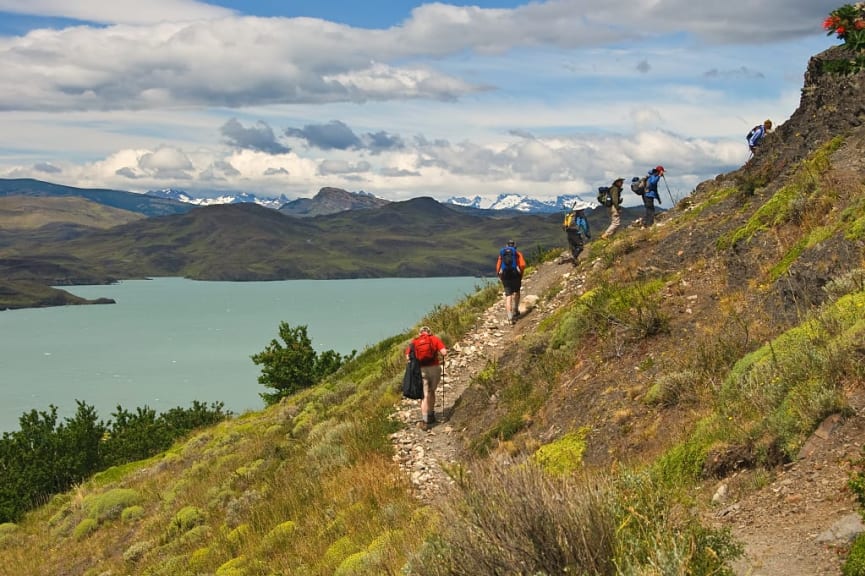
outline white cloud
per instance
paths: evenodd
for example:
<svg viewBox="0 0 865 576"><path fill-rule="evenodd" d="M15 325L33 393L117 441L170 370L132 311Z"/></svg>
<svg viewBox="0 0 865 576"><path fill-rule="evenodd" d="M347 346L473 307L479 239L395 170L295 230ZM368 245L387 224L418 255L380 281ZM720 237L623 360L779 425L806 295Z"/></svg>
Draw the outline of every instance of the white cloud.
<svg viewBox="0 0 865 576"><path fill-rule="evenodd" d="M108 2L101 0L28 0L24 3L20 0L0 0L0 12L16 13L39 16L61 17L89 22L140 24L157 23L167 20L166 15L170 15L170 19L175 21L209 19L230 16L234 11L194 0L150 0L143 2L136 0L112 0Z"/></svg>
<svg viewBox="0 0 865 576"><path fill-rule="evenodd" d="M679 0L553 0L494 10L434 3L416 7L402 25L379 31L318 20L240 16L202 2L157 0L144 6L120 0L100 12L103 2L37 0L27 3L0 0L0 10L66 17L110 25L35 30L22 36L0 38L0 74L16 80L0 86L0 115L7 143L0 151L0 176L51 176L65 184L143 190L173 186L309 196L325 184L360 189L394 199L419 195L492 197L507 191L546 197L591 190L617 176L630 177L663 162L670 184L684 190L748 158L742 136L756 120L770 117L781 123L795 108L807 57L829 44L818 28L824 15L837 6L822 0L708 3ZM342 138L323 146L322 127L342 128Z"/></svg>

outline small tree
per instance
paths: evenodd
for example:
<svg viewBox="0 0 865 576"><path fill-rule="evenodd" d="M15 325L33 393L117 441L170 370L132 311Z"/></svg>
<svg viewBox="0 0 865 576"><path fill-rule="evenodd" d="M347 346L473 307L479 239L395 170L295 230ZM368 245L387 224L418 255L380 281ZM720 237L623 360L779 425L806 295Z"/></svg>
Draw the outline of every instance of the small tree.
<svg viewBox="0 0 865 576"><path fill-rule="evenodd" d="M305 325L293 328L284 320L279 326L279 335L284 345L274 338L263 351L251 356L253 363L263 366L258 382L268 388L273 388L275 392L259 393L267 405L275 404L282 398L313 385L323 378L336 371L347 361L355 356L356 351L345 357L332 350L325 351L319 356L313 348Z"/></svg>

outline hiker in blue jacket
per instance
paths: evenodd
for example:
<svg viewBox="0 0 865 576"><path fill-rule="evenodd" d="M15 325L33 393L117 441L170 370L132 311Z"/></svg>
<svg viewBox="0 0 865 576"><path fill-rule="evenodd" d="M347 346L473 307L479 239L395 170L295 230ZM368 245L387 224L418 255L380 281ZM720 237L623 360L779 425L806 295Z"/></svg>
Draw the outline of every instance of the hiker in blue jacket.
<svg viewBox="0 0 865 576"><path fill-rule="evenodd" d="M661 199L658 190L658 184L665 171L663 166L659 165L648 172L648 177L646 183L646 190L643 196L643 200L645 211L642 224L645 229L653 225L655 216L655 212L654 201L657 200L658 204L661 205Z"/></svg>
<svg viewBox="0 0 865 576"><path fill-rule="evenodd" d="M757 148L762 142L767 133L772 129L772 121L768 119L761 125L756 126L748 133L747 138L749 148L752 154L755 153Z"/></svg>

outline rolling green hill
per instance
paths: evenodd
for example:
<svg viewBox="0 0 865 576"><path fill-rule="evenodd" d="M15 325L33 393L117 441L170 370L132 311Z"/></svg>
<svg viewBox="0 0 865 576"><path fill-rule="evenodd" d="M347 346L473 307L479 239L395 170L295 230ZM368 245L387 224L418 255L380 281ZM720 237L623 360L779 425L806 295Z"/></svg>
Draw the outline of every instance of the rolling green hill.
<svg viewBox="0 0 865 576"><path fill-rule="evenodd" d="M143 218L142 214L112 207L80 197L44 197L15 195L0 197L0 231L7 234L12 231L35 230L53 224L60 224L72 227L91 228L108 228Z"/></svg>
<svg viewBox="0 0 865 576"><path fill-rule="evenodd" d="M66 197L81 197L108 206L141 214L145 216L153 216L187 212L192 206L177 201L124 191L105 189L85 189L51 183L33 179L0 179L0 197L9 196Z"/></svg>

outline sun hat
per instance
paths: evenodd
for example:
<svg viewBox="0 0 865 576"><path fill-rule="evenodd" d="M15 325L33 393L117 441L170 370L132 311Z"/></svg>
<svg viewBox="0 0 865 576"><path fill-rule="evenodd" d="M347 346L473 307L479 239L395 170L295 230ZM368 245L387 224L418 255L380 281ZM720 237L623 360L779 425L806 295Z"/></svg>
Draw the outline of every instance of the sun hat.
<svg viewBox="0 0 865 576"><path fill-rule="evenodd" d="M431 330L429 326L424 325L424 326L421 327L419 331L421 333L425 333L430 334L431 332Z"/></svg>

